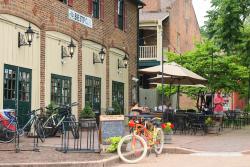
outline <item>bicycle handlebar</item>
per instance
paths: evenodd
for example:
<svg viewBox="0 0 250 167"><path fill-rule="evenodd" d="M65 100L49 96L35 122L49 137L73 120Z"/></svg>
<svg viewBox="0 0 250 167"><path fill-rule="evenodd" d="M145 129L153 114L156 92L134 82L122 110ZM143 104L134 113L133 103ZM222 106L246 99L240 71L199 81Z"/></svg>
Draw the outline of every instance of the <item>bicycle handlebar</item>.
<svg viewBox="0 0 250 167"><path fill-rule="evenodd" d="M48 109L56 110L62 108L70 108L74 106L76 106L80 103L76 102L72 102L74 103L64 105L62 104L54 108L50 108L46 106L45 108Z"/></svg>

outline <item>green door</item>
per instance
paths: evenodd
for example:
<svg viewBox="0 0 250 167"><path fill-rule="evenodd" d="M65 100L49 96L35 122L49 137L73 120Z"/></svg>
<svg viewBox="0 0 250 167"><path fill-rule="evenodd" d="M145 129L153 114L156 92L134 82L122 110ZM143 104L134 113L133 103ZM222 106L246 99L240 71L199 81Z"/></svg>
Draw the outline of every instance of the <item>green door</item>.
<svg viewBox="0 0 250 167"><path fill-rule="evenodd" d="M32 74L30 69L23 68L15 66L9 65L4 65L4 93L3 104L3 108L12 108L16 109L18 115L18 119L19 125L21 127L28 121L29 117L27 114L31 109L31 80L32 82L31 74Z"/></svg>
<svg viewBox="0 0 250 167"><path fill-rule="evenodd" d="M117 103L118 103L118 104L120 107L122 114L124 114L124 83L113 81L112 82L112 105L114 109L114 104Z"/></svg>

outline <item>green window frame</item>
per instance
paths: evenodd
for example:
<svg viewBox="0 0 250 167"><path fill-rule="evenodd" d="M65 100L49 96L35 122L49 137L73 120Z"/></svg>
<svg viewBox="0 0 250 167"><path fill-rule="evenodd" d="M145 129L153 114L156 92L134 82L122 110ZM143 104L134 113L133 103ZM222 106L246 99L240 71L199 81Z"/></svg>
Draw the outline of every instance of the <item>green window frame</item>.
<svg viewBox="0 0 250 167"><path fill-rule="evenodd" d="M118 13L118 28L122 30L124 29L124 24L123 26L124 22L124 0L118 0L118 11L117 9Z"/></svg>
<svg viewBox="0 0 250 167"><path fill-rule="evenodd" d="M4 99L13 100L11 99L16 99L16 94L17 78L17 70L15 70L7 68L8 66L4 69Z"/></svg>
<svg viewBox="0 0 250 167"><path fill-rule="evenodd" d="M95 18L99 18L100 16L100 0L93 0L93 17Z"/></svg>
<svg viewBox="0 0 250 167"><path fill-rule="evenodd" d="M87 75L85 77L85 105L88 101L89 103L95 112L100 112L101 106L101 78Z"/></svg>
<svg viewBox="0 0 250 167"><path fill-rule="evenodd" d="M68 0L59 0L59 1L65 3L63 4L68 4Z"/></svg>
<svg viewBox="0 0 250 167"><path fill-rule="evenodd" d="M116 101L119 105L121 109L122 114L124 114L124 83L115 81L112 81L112 107Z"/></svg>
<svg viewBox="0 0 250 167"><path fill-rule="evenodd" d="M58 105L65 104L70 104L71 102L71 84L72 86L71 79L72 81L71 77L64 76L53 74L51 76L51 101L52 101Z"/></svg>

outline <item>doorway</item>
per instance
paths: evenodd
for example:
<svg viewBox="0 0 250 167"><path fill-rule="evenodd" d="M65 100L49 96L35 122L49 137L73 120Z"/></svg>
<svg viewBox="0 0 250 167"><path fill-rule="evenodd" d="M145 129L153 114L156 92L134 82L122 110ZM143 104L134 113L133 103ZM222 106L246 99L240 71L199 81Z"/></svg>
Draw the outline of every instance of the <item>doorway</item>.
<svg viewBox="0 0 250 167"><path fill-rule="evenodd" d="M32 70L30 69L20 67L6 64L4 66L4 77L3 81L4 86L3 101L3 108L5 109L9 108L11 109L15 109L18 117L18 122L21 127L29 120L30 116L27 115L28 113L31 109L31 95L32 75Z"/></svg>

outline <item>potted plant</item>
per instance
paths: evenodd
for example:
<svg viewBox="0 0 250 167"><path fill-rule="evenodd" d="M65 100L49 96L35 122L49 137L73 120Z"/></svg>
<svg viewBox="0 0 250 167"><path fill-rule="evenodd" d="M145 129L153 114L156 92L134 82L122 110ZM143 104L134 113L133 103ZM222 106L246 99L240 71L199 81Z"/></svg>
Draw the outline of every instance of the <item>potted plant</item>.
<svg viewBox="0 0 250 167"><path fill-rule="evenodd" d="M218 122L216 122L212 117L208 117L205 119L206 131L208 133L217 133L218 134L220 130L220 126Z"/></svg>
<svg viewBox="0 0 250 167"><path fill-rule="evenodd" d="M81 127L86 127L84 128L96 126L96 121L95 114L92 109L89 102L86 102L84 109L80 112L79 118L79 122Z"/></svg>
<svg viewBox="0 0 250 167"><path fill-rule="evenodd" d="M171 143L172 137L173 132L174 124L170 123L172 122L166 122L168 123L163 123L161 126L163 130L164 134L164 143L167 144Z"/></svg>

